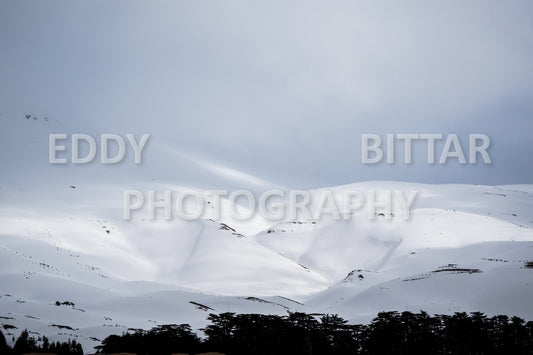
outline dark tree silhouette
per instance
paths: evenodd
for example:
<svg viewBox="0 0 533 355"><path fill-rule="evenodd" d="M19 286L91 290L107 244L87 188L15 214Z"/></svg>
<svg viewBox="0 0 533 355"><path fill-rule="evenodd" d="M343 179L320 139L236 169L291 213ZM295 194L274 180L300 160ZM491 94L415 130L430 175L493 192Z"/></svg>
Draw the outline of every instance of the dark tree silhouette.
<svg viewBox="0 0 533 355"><path fill-rule="evenodd" d="M5 338L1 330L0 332L0 354L10 354L11 349L8 346Z"/></svg>
<svg viewBox="0 0 533 355"><path fill-rule="evenodd" d="M43 337L36 340L34 337L30 336L28 330L24 329L15 342L13 349L8 346L1 331L0 334L0 355L18 355L36 352L47 352L62 355L83 355L83 350L81 345L74 340L73 341L69 340L63 343L60 342L50 343L47 337Z"/></svg>
<svg viewBox="0 0 533 355"><path fill-rule="evenodd" d="M13 350L15 354L22 354L26 353L35 352L38 350L35 339L31 337L29 337L29 333L26 329L22 331L22 332L16 341Z"/></svg>
<svg viewBox="0 0 533 355"><path fill-rule="evenodd" d="M178 352L198 353L208 351L216 351L231 355L251 354L266 355L312 355L389 354L440 354L444 355L469 354L533 354L533 322L527 322L517 317L497 316L490 318L479 312L469 314L460 312L450 315L439 315L431 316L422 311L420 313L402 312L380 312L369 325L352 325L337 315L324 315L320 317L303 313L289 313L285 316L254 314L238 314L232 313L210 314L208 318L210 323L204 330L207 339L201 340L192 333L188 325L173 325L156 327L151 330L109 336L103 341L100 351L104 353L123 352L134 352L140 355L148 354L167 355Z"/></svg>
<svg viewBox="0 0 533 355"><path fill-rule="evenodd" d="M195 352L198 348L200 344L200 340L191 330L188 324L175 325L177 324L171 324L169 325L161 325L148 331L137 331L134 333L124 333L122 336L112 335L108 337L102 342L102 346L97 348L104 353L111 353L128 352L135 353L139 355L163 355L180 352L185 353Z"/></svg>

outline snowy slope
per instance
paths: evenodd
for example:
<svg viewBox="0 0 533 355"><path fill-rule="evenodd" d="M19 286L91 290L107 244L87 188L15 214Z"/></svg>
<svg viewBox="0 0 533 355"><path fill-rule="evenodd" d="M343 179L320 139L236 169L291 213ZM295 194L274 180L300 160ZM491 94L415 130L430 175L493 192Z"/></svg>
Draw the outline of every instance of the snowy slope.
<svg viewBox="0 0 533 355"><path fill-rule="evenodd" d="M338 197L349 190L382 192L386 190L418 191L409 220L403 220L397 207L391 220L377 212L372 221L363 207L346 221L325 217L316 220L290 219L273 222L258 216L248 221L232 220L226 212L218 221L208 216L195 221L148 219L145 210L137 211L131 221L123 220L123 189L156 190L161 196L164 190L248 189L257 194L272 188L287 189L228 166L176 150L171 145L155 141L148 147L145 165L137 166L126 163L115 166L53 166L48 163L48 134L54 132L89 132L50 120L21 118L10 133L1 129L2 147L1 164L5 167L14 166L14 161L23 161L18 170L6 169L0 176L0 323L11 336L26 328L54 338L77 337L88 351L108 334L169 323L190 323L196 330L202 327L209 312L254 312L284 314L289 310L322 313L336 313L355 322L367 321L381 310L425 310L429 312L482 311L492 314L505 313L533 319L530 301L533 295L533 270L525 268L525 263L533 260L533 186L428 185L398 182L367 182L329 188ZM310 191L317 200L325 189ZM223 213L228 211L227 201L223 201ZM23 144L18 140L27 137Z"/></svg>
<svg viewBox="0 0 533 355"><path fill-rule="evenodd" d="M377 272L357 269L343 280L324 291L307 299L305 303L310 307L327 305L327 313L340 313L354 322L367 322L374 317L376 311L405 310L416 312L420 310L443 314L464 311L468 312L476 310L491 314L503 314L518 315L527 319L533 319L533 311L530 300L533 296L533 270L525 268L525 262L531 259L533 251L533 242L486 242L459 248L422 249L393 257L385 268Z"/></svg>

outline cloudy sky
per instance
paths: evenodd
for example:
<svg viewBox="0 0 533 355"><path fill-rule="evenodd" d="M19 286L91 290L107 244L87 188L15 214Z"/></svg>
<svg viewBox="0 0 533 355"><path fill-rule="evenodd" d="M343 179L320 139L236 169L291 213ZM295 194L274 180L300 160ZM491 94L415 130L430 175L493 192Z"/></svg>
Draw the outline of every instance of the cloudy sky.
<svg viewBox="0 0 533 355"><path fill-rule="evenodd" d="M281 185L302 188L321 187L367 180L395 180L434 183L511 184L533 182L533 4L529 1L327 1L92 1L88 2L5 0L0 3L0 111L3 131L9 131L12 122L28 113L66 123L78 131L105 133L150 133L152 142L172 148L194 159L204 159ZM427 165L424 144L415 144L413 165L402 164L402 145L398 142L396 164L363 165L361 161L361 137L362 133L425 133L458 134L467 151L469 133L482 133L490 136L492 165L461 165L452 159L447 165ZM4 156L14 147L1 146ZM444 143L437 144L437 160Z"/></svg>

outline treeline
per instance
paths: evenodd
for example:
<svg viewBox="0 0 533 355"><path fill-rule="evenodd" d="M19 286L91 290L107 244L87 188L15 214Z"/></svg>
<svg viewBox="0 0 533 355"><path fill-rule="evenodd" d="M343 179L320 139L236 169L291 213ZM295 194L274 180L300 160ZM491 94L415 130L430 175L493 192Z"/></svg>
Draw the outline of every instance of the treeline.
<svg viewBox="0 0 533 355"><path fill-rule="evenodd" d="M286 316L226 313L209 315L210 324L204 329L205 339L199 338L187 324L158 326L148 331L140 330L120 336L112 335L106 338L99 347L99 353L131 352L140 355L166 355L176 353L196 353L214 351L230 355L250 354L267 355L300 354L304 355L315 354L500 354L533 354L533 322L526 322L521 318L502 315L489 318L482 313L476 312L470 314L459 312L452 315L439 315L431 316L423 311L419 313L403 312L381 312L369 325L351 325L345 320L336 315L324 315L319 318L313 315L302 313L290 313Z"/></svg>
<svg viewBox="0 0 533 355"><path fill-rule="evenodd" d="M83 350L81 344L77 343L75 340L66 342L50 342L46 336L36 338L30 336L28 331L24 330L16 340L13 347L8 346L5 338L2 332L0 330L0 355L18 355L37 352L50 353L61 355L83 355Z"/></svg>

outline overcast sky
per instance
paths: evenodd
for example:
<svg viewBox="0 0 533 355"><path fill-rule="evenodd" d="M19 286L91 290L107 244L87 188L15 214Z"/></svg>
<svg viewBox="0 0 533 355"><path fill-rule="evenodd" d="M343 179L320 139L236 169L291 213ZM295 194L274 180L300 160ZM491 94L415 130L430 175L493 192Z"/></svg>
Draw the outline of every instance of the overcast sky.
<svg viewBox="0 0 533 355"><path fill-rule="evenodd" d="M4 118L1 129L9 131L11 121L30 113L100 133L151 133L151 141L285 186L302 188L321 187L366 180L396 180L432 183L502 184L533 183L533 3L529 1L240 1L48 1L4 0L0 2L0 112ZM362 133L458 133L466 151L469 133L483 133L490 136L492 165L461 165L452 159L447 165L427 165L424 145L416 144L413 165L403 165L402 144L397 146L396 164L363 165L361 161L361 137ZM437 160L445 144L437 144ZM3 154L14 147L2 146Z"/></svg>

